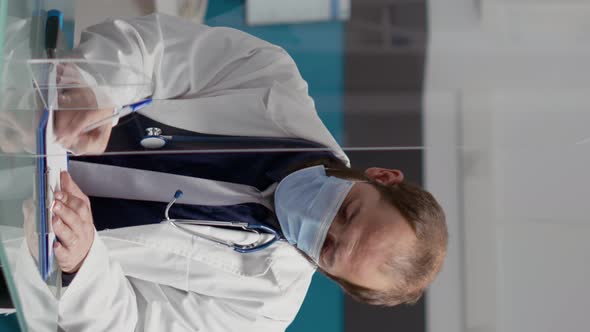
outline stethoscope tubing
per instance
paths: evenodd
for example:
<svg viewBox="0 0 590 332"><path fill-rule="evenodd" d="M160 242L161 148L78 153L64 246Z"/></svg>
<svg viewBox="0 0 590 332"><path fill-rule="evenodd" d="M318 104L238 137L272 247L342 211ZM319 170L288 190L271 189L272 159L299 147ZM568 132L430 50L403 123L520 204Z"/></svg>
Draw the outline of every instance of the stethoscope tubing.
<svg viewBox="0 0 590 332"><path fill-rule="evenodd" d="M217 221L186 219L174 219L169 217L169 211L172 206L183 194L181 190L176 190L174 197L167 205L164 213L165 219L161 222L166 222L180 230L192 236L196 236L213 242L230 248L239 253L250 253L265 249L280 239L279 233L270 227L260 224L253 224L245 222L227 221ZM257 241L247 244L240 244L218 238L191 230L187 229L185 225L217 226L239 228L249 232L255 233L259 236ZM262 233L271 234L273 238L262 242Z"/></svg>

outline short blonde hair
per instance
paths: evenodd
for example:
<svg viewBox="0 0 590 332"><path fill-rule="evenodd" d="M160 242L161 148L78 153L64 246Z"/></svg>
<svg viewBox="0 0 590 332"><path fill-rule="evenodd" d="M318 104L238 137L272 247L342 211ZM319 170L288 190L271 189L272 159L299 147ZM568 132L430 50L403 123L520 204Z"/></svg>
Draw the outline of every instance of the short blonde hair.
<svg viewBox="0 0 590 332"><path fill-rule="evenodd" d="M444 212L439 204L430 193L417 186L404 182L387 186L370 181L380 192L383 200L396 207L415 232L417 239L412 247L402 251L392 249L380 270L391 279L391 288L384 290L376 290L357 285L324 272L327 276L339 283L345 292L358 301L374 305L387 306L394 306L400 304L414 304L420 299L426 289L439 273L442 267L447 250L448 235Z"/></svg>

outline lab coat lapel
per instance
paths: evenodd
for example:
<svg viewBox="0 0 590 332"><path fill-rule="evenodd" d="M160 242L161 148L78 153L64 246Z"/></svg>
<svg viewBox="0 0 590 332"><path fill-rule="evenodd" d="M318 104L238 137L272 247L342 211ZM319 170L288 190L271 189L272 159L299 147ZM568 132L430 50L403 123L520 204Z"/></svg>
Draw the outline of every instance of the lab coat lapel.
<svg viewBox="0 0 590 332"><path fill-rule="evenodd" d="M199 133L236 136L284 137L284 133L281 129L276 127L268 117L268 113L262 99L254 92L260 89L253 89L251 94L249 90L215 96L189 99L158 100L151 106L141 111L142 114L156 121L175 127Z"/></svg>
<svg viewBox="0 0 590 332"><path fill-rule="evenodd" d="M349 160L317 115L313 102L306 102L298 99L295 92L290 91L279 83L274 83L270 89L255 88L251 89L240 89L235 92L227 91L222 95L210 96L204 96L192 99L159 100L149 107L140 112L153 120L172 126L191 131L207 134L270 137L283 137L300 138L314 142L330 148L337 157L349 165Z"/></svg>

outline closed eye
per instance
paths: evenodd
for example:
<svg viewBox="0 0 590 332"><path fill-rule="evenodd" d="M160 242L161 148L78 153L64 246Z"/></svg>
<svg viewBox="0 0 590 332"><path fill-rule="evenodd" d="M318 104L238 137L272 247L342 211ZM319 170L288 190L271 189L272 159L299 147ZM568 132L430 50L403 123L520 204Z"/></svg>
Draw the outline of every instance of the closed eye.
<svg viewBox="0 0 590 332"><path fill-rule="evenodd" d="M348 199L343 202L337 214L338 218L335 218L334 221L339 223L343 225L347 224L348 220L348 216L350 215L350 199Z"/></svg>
<svg viewBox="0 0 590 332"><path fill-rule="evenodd" d="M327 266L331 266L334 264L335 256L335 248L334 241L331 235L327 235L327 236L323 245L322 250L321 256L325 257L326 262Z"/></svg>
<svg viewBox="0 0 590 332"><path fill-rule="evenodd" d="M346 216L347 224L351 222L352 220L356 218L360 211L360 205L361 205L359 200L354 200L349 203L346 210ZM356 204L353 203L357 202L356 203Z"/></svg>

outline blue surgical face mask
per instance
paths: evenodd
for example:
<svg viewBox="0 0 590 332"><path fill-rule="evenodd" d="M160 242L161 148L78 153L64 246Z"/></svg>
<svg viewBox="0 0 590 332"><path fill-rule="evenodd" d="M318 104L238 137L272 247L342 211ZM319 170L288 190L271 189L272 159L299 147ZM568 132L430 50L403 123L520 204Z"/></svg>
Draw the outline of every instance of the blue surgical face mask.
<svg viewBox="0 0 590 332"><path fill-rule="evenodd" d="M283 233L288 241L306 253L314 262L318 263L321 250L329 228L342 204L352 187L354 182L326 175L324 166L316 166L297 171L284 178L277 187L274 195L275 203L275 211L282 229Z"/></svg>

